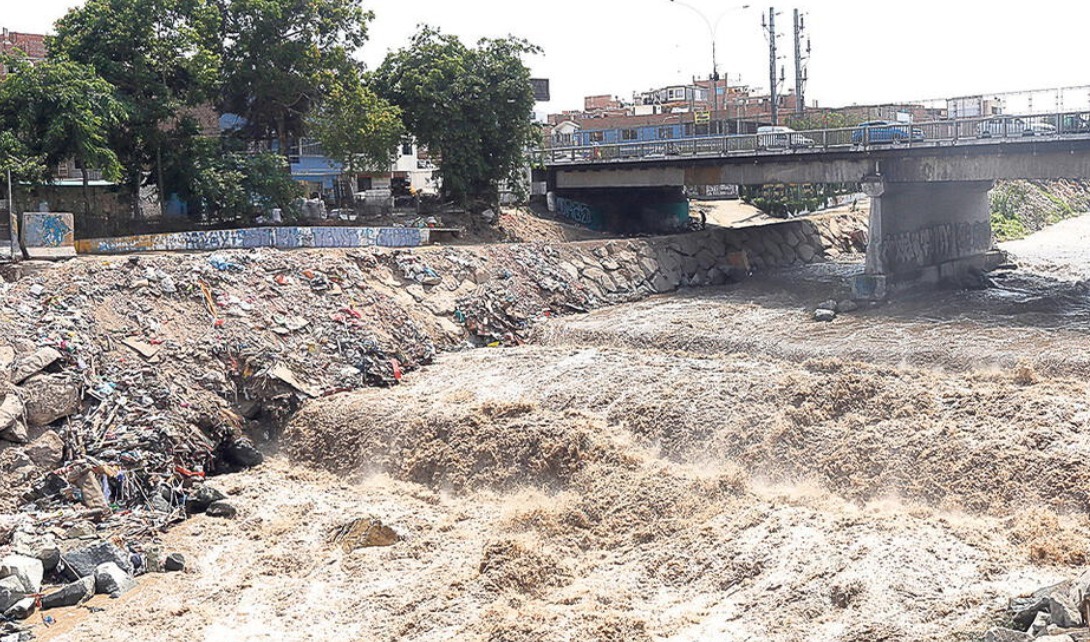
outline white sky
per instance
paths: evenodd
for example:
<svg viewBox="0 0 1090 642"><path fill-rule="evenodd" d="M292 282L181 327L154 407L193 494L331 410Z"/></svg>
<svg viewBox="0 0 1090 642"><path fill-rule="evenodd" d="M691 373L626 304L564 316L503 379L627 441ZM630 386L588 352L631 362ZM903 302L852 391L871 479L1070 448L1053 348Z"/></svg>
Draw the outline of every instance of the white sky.
<svg viewBox="0 0 1090 642"><path fill-rule="evenodd" d="M824 106L883 103L1006 91L1090 84L1090 70L1086 68L1090 3L1079 0L1038 0L1032 3L974 2L931 0L895 3L857 0L801 0L794 5L783 2L776 22L788 86L793 86L792 8L804 10L813 49L807 98ZM369 0L364 3L376 13L370 40L360 55L372 67L379 63L387 51L405 45L418 23L429 23L471 42L482 36L520 35L545 49L544 55L529 61L534 75L551 79L553 100L538 109L551 112L582 107L582 96L608 93L631 98L632 92L684 81L711 72L710 34L695 12L668 0L552 0L534 3L514 0ZM761 14L768 11L768 4L727 12L717 32L719 71L754 87L768 87L768 50L761 26ZM83 0L1 0L0 25L16 31L49 31L52 22ZM685 0L710 18L745 0Z"/></svg>

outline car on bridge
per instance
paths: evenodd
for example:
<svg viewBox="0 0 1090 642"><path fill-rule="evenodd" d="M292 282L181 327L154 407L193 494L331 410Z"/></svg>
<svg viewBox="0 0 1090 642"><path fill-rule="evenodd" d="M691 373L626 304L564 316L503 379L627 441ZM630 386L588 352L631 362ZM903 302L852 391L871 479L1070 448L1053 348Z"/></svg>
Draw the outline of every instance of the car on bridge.
<svg viewBox="0 0 1090 642"><path fill-rule="evenodd" d="M978 136L983 138L1013 136L1034 136L1051 135L1056 133L1056 128L1053 124L1011 116L1000 116L985 120L978 124L977 129Z"/></svg>
<svg viewBox="0 0 1090 642"><path fill-rule="evenodd" d="M757 130L757 148L764 150L779 150L803 148L808 148L814 146L814 140L799 133L789 127L783 126L760 126Z"/></svg>
<svg viewBox="0 0 1090 642"><path fill-rule="evenodd" d="M910 142L921 142L926 140L922 129L910 125L885 121L869 121L860 124L851 134L851 141L853 145L882 144Z"/></svg>

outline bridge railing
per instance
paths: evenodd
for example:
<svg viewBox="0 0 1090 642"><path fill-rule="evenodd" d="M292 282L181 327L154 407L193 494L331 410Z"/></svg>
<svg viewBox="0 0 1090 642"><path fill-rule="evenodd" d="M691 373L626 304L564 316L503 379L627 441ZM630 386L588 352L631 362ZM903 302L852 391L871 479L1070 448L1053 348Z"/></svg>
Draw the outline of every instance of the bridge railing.
<svg viewBox="0 0 1090 642"><path fill-rule="evenodd" d="M904 147L937 146L956 144L980 144L1031 137L1090 137L1090 111L1024 115L1006 114L991 116L940 120L916 123L886 122L865 123L851 127L782 132L660 139L652 141L609 143L569 146L547 146L534 153L535 159L544 164L619 162L684 157L717 157L787 155L816 152L865 150L895 146Z"/></svg>

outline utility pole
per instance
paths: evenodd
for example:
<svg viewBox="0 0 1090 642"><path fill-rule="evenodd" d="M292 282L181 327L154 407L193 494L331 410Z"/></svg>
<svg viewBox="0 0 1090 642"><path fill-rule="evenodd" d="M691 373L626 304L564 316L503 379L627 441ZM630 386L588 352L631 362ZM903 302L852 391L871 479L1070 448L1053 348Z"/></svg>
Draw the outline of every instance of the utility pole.
<svg viewBox="0 0 1090 642"><path fill-rule="evenodd" d="M809 37L806 38L806 49L804 54L802 47L802 42L805 29L804 16L800 14L799 9L794 9L794 46L796 79L795 77L796 97L795 113L801 117L805 110L805 84L808 78L805 61L809 59L810 49Z"/></svg>
<svg viewBox="0 0 1090 642"><path fill-rule="evenodd" d="M768 17L766 28L769 41L770 56L769 60L771 115L771 121L772 125L778 125L778 104L777 87L778 83L776 70L777 62L775 21L776 12L774 7L770 7Z"/></svg>

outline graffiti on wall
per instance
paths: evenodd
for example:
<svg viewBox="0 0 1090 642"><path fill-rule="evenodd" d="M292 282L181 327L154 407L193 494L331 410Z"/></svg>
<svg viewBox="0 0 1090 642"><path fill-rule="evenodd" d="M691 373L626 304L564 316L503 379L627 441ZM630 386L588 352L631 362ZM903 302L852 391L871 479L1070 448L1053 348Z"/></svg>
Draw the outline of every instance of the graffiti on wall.
<svg viewBox="0 0 1090 642"><path fill-rule="evenodd" d="M895 234L888 234L883 237L880 253L882 261L886 268L893 271L909 270L982 254L992 248L992 233L990 221L983 221L940 224L914 231Z"/></svg>
<svg viewBox="0 0 1090 642"><path fill-rule="evenodd" d="M589 205L581 202L561 197L556 197L556 211L560 216L580 225L588 227L592 229L601 229L603 222L601 214Z"/></svg>
<svg viewBox="0 0 1090 642"><path fill-rule="evenodd" d="M147 251L211 251L227 249L244 249L264 247L283 249L318 248L396 247L413 247L426 244L429 239L428 230L415 228L330 227L267 227L244 229L199 231L86 240L76 241L75 248L79 253L94 254L114 254Z"/></svg>
<svg viewBox="0 0 1090 642"><path fill-rule="evenodd" d="M73 214L69 213L41 212L23 213L23 239L28 255L32 258L55 258L75 255L75 248Z"/></svg>

